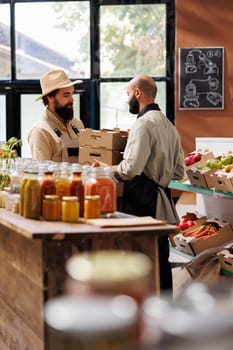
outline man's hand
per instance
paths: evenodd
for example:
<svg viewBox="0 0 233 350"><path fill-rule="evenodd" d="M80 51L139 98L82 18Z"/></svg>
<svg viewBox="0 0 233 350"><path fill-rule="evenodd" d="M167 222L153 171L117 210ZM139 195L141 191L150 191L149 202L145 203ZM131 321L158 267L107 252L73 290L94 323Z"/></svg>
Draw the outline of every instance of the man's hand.
<svg viewBox="0 0 233 350"><path fill-rule="evenodd" d="M105 163L99 161L95 159L94 158L94 162L92 164L93 167L109 167L109 165Z"/></svg>

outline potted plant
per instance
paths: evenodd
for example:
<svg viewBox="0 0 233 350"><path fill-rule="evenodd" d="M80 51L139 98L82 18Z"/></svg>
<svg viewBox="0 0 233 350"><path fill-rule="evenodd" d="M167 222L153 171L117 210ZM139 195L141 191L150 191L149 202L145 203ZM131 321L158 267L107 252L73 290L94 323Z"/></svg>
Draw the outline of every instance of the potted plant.
<svg viewBox="0 0 233 350"><path fill-rule="evenodd" d="M18 156L18 154L16 148L22 145L22 143L21 139L17 139L16 137L11 137L11 138L0 146L0 190L1 190L10 183L10 179L9 175L10 169L12 163Z"/></svg>

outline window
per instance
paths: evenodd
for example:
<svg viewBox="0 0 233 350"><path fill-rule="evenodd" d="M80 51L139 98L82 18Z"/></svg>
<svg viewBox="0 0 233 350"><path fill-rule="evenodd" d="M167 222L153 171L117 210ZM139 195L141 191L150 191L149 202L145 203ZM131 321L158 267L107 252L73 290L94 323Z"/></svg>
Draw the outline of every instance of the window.
<svg viewBox="0 0 233 350"><path fill-rule="evenodd" d="M10 78L11 56L10 35L10 9L9 4L1 4L0 2L0 78L1 80Z"/></svg>
<svg viewBox="0 0 233 350"><path fill-rule="evenodd" d="M114 128L129 129L135 116L129 114L127 102L126 87L129 80L138 74L149 74L156 80L158 87L158 94L156 101L169 119L174 120L174 73L173 55L174 51L174 0L107 0L95 1L73 0L64 1L60 0L53 1L39 0L35 1L21 0L0 0L0 91L1 125L4 125L3 134L4 139L14 136L23 138L22 156L30 156L27 141L28 131L41 116L44 108L41 102L35 102L36 96L41 93L39 78L44 72L58 68L65 69L71 79L82 79L83 83L76 92L77 111L86 127L99 128Z"/></svg>
<svg viewBox="0 0 233 350"><path fill-rule="evenodd" d="M50 2L16 3L15 10L16 52L16 75L17 79L38 79L42 73L59 68L65 69L71 78L79 77L90 78L90 28L89 1L84 1L80 2L74 1L58 2L54 1Z"/></svg>
<svg viewBox="0 0 233 350"><path fill-rule="evenodd" d="M6 105L5 96L1 95L0 96L0 126L1 124L0 131L0 142L6 140Z"/></svg>
<svg viewBox="0 0 233 350"><path fill-rule="evenodd" d="M155 4L140 4L119 5L103 5L100 9L100 78L101 82L100 95L100 124L101 128L112 128L117 127L123 129L129 129L135 116L129 114L126 99L126 83L118 81L141 74L145 74L165 80L157 82L158 88L158 94L156 101L159 105L162 111L166 114L166 62L167 58L166 47L166 5L161 3Z"/></svg>
<svg viewBox="0 0 233 350"><path fill-rule="evenodd" d="M21 119L21 137L24 142L22 147L22 151L21 156L26 158L30 156L30 150L29 146L27 142L27 136L28 132L34 125L36 121L37 121L43 116L44 112L44 107L42 102L40 101L35 102L37 95L33 94L21 94L21 99L20 103L21 107L21 115L25 117ZM79 112L79 108L80 102L79 95L75 94L75 97L74 112L77 117L80 118Z"/></svg>

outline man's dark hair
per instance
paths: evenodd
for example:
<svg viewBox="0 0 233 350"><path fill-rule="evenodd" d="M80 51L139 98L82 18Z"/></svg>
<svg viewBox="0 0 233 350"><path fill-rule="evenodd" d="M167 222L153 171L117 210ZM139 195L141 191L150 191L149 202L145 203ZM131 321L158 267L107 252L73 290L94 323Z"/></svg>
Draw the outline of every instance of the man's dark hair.
<svg viewBox="0 0 233 350"><path fill-rule="evenodd" d="M55 97L57 93L59 90L60 89L57 89L55 90L43 97L42 96L42 101L45 107L46 106L48 105L48 97L47 99L48 95L50 97Z"/></svg>

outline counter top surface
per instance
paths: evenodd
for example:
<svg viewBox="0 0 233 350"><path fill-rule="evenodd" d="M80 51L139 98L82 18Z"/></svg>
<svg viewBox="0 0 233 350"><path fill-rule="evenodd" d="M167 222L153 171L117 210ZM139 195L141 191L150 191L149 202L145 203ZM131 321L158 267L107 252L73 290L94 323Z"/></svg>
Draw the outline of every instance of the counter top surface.
<svg viewBox="0 0 233 350"><path fill-rule="evenodd" d="M128 233L132 233L149 232L163 235L164 234L171 234L178 233L179 229L174 225L165 224L149 225L144 226L140 225L136 226L107 227L104 228L82 222L74 223L56 222L52 222L41 220L37 220L27 219L19 215L5 210L7 209L0 209L0 223L6 227L30 239L45 238L57 240L61 240L65 238L65 235L76 234L84 235L91 234L105 234L121 232ZM128 218L129 216L119 212L114 213L114 217L123 218Z"/></svg>

